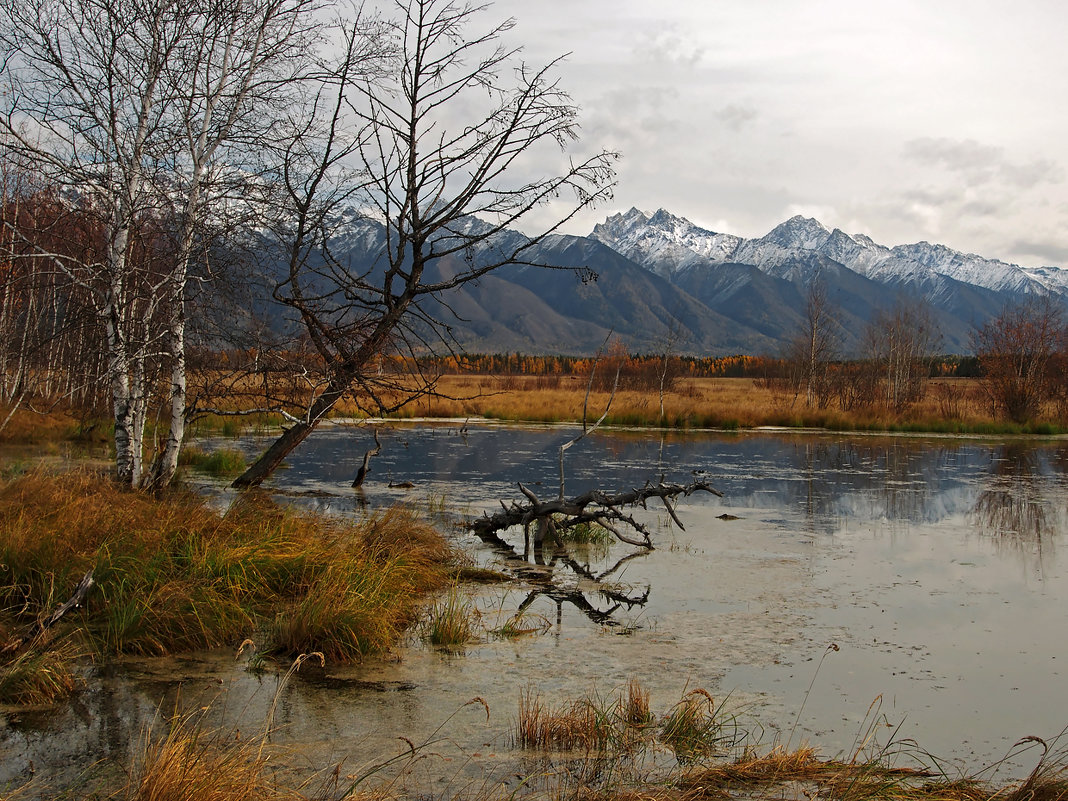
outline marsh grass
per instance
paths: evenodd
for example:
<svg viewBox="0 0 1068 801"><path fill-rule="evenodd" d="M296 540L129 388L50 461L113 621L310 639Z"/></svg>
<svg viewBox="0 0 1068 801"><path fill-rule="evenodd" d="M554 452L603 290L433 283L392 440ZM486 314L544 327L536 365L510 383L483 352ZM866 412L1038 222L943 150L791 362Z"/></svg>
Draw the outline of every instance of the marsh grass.
<svg viewBox="0 0 1068 801"><path fill-rule="evenodd" d="M243 452L233 448L220 448L210 452L206 452L194 445L190 445L183 448L180 453L179 464L185 467L190 467L215 476L225 477L236 476L244 472L247 465Z"/></svg>
<svg viewBox="0 0 1068 801"><path fill-rule="evenodd" d="M604 698L594 694L563 702L555 707L547 705L536 691L528 689L520 693L519 711L513 737L518 747L545 750L571 750L580 748L589 751L615 750L628 753L649 748L657 741L672 751L680 764L733 747L745 736L738 727L735 716L721 716L709 694L701 689L690 691L658 721L651 709L649 692L634 679L614 697Z"/></svg>
<svg viewBox="0 0 1068 801"><path fill-rule="evenodd" d="M266 631L274 637L265 648L286 654L318 650L335 659L350 659L390 649L405 628L415 622L426 594L445 585L451 570L451 551L438 532L402 507L356 523L318 517L280 508L265 497L249 494L221 517L192 494L175 492L159 498L123 490L93 473L78 471L54 475L38 470L0 486L0 564L4 565L5 580L0 586L0 608L7 609L12 626L27 624L48 611L55 598L63 601L90 567L97 582L79 613L67 615L84 634L88 648L99 654L161 654L236 643Z"/></svg>
<svg viewBox="0 0 1068 801"><path fill-rule="evenodd" d="M16 652L0 658L0 705L23 707L42 707L51 706L70 697L84 683L78 664L84 655L84 649L70 636L56 642L48 643L41 640L34 641Z"/></svg>
<svg viewBox="0 0 1068 801"><path fill-rule="evenodd" d="M549 619L539 614L534 614L522 612L511 616L501 625L489 631L497 639L516 639L522 637L545 633L553 627Z"/></svg>
<svg viewBox="0 0 1068 801"><path fill-rule="evenodd" d="M463 594L457 586L450 587L445 597L431 606L423 626L423 637L432 645L450 647L462 646L476 639L478 612L472 604Z"/></svg>
<svg viewBox="0 0 1068 801"><path fill-rule="evenodd" d="M129 801L235 801L243 799L251 801L279 801L305 798L298 791L278 786L268 770L269 754L260 738L244 739L203 728L201 716L191 717L186 716L172 721L165 736L146 741L141 762L131 777L123 797Z"/></svg>
<svg viewBox="0 0 1068 801"><path fill-rule="evenodd" d="M712 753L720 742L726 739L721 722L717 720L715 705L712 696L703 689L695 689L687 694L671 708L661 723L658 735L660 740L675 752L681 761L691 759L695 756Z"/></svg>
<svg viewBox="0 0 1068 801"><path fill-rule="evenodd" d="M614 543L614 536L605 528L595 523L583 522L564 528L558 527L558 536L563 542L603 548Z"/></svg>
<svg viewBox="0 0 1068 801"><path fill-rule="evenodd" d="M569 750L601 751L608 747L612 733L611 727L612 703L593 697L586 697L565 702L555 707L546 705L537 690L527 689L520 692L519 713L514 731L514 741L518 747L545 750Z"/></svg>

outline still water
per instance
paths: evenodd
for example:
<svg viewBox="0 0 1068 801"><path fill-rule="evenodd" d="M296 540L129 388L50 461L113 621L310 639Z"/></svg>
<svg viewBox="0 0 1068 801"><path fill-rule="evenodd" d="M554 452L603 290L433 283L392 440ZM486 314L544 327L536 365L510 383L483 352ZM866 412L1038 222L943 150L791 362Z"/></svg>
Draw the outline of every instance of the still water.
<svg viewBox="0 0 1068 801"><path fill-rule="evenodd" d="M374 445L368 428L338 426L318 431L273 479L272 488L293 501L338 514L359 514L403 501L439 514L451 537L477 561L519 576L519 584L470 589L485 635L461 651L432 649L415 636L392 657L301 674L282 688L278 674L251 675L230 653L134 662L98 675L70 708L56 715L16 720L0 730L4 779L25 774L26 766L62 773L102 759L123 763L160 707L175 703L213 705L221 723L254 732L274 705L275 741L288 747L287 768L304 773L343 761L346 773L407 748L398 738L439 740L412 780L428 790L523 771L509 734L522 691L537 690L548 703L593 692L608 696L634 677L651 692L653 711L663 713L688 690L705 688L762 744L809 741L825 756L850 755L860 741L909 742L969 773L996 762L1027 734L1053 739L1067 726L1068 582L1062 553L1068 528L1068 442L869 437L762 432L734 435L597 432L566 452L565 475L568 495L596 487L620 491L654 481L709 480L724 497L698 493L678 503L682 531L656 501L640 514L654 532L655 551L628 546L525 549L521 531L489 544L447 524L521 499L516 481L546 499L559 492L559 447L578 432L569 428L450 424L379 428L382 448L362 493L348 488L365 451ZM488 634L521 609L546 632L505 640ZM1026 772L1039 755L1032 750L1009 761L998 775ZM240 443L251 455L264 444L251 438ZM477 696L491 712L464 703Z"/></svg>

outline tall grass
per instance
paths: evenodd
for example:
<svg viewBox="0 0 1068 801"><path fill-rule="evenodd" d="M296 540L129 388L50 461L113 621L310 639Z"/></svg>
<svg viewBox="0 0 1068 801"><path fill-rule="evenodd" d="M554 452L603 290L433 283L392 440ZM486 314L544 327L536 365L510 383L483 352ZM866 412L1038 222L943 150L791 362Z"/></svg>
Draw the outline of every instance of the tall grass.
<svg viewBox="0 0 1068 801"><path fill-rule="evenodd" d="M163 737L146 742L141 763L131 776L123 797L129 801L278 801L304 799L300 792L277 785L268 769L268 757L259 738L239 739L203 729L200 719L185 717L174 720Z"/></svg>
<svg viewBox="0 0 1068 801"><path fill-rule="evenodd" d="M0 608L19 611L12 625L25 625L68 596L82 574L92 567L97 584L74 619L97 654L155 654L237 643L246 637L273 636L268 646L284 654L318 649L333 658L350 659L389 649L404 628L415 621L426 593L446 585L452 553L438 532L400 508L358 523L307 515L279 507L261 496L248 496L221 517L191 494L176 492L160 499L124 490L86 471L53 475L36 470L0 487L0 562L7 572L0 588Z"/></svg>
<svg viewBox="0 0 1068 801"><path fill-rule="evenodd" d="M475 611L471 603L465 599L457 587L453 585L444 597L432 606L424 623L424 638L433 645L442 646L461 646L474 640L476 636Z"/></svg>
<svg viewBox="0 0 1068 801"><path fill-rule="evenodd" d="M82 676L75 666L84 652L72 638L66 638L49 645L39 642L34 642L12 654L6 654L0 662L0 705L27 707L51 706L71 696L83 683Z"/></svg>

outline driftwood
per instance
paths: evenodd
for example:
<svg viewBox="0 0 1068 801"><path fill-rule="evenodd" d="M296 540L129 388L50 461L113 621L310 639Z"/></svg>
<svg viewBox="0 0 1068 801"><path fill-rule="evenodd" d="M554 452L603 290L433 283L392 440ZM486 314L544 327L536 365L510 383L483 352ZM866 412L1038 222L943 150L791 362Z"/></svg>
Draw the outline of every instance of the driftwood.
<svg viewBox="0 0 1068 801"><path fill-rule="evenodd" d="M92 568L82 578L69 599L58 607L47 617L39 620L21 636L9 642L3 649L5 653L17 650L56 624L71 610L81 605L90 589L95 585Z"/></svg>
<svg viewBox="0 0 1068 801"><path fill-rule="evenodd" d="M501 511L475 519L469 525L469 530L483 538L517 525L523 525L525 535L529 537L533 526L535 545L540 545L547 536L559 540L561 533L572 527L583 524L596 524L606 529L622 542L640 547L652 549L651 532L630 514L623 512L624 508L640 505L646 509L649 498L659 498L675 523L684 530L671 502L675 499L701 490L721 497L720 492L706 482L696 481L687 485L671 484L647 484L642 488L614 494L593 490L569 499L539 500L532 491L520 483L519 489L527 499L527 503L513 502L510 506L503 503ZM637 533L642 539L637 539L624 531Z"/></svg>

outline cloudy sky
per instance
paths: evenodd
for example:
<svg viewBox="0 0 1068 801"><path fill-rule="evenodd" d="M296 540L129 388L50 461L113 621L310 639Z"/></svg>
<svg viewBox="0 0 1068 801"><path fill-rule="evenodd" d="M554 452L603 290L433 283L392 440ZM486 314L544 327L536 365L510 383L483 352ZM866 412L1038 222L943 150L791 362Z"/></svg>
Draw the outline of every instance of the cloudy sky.
<svg viewBox="0 0 1068 801"><path fill-rule="evenodd" d="M635 206L651 212L661 207L712 230L754 238L797 212L888 245L924 240L1025 265L1068 265L1068 4L1057 0L497 0L488 15L518 19L508 41L524 45L524 57L532 63L571 53L560 69L562 83L581 107L585 143L622 152L615 200L571 226L573 233L586 233L608 214Z"/></svg>

